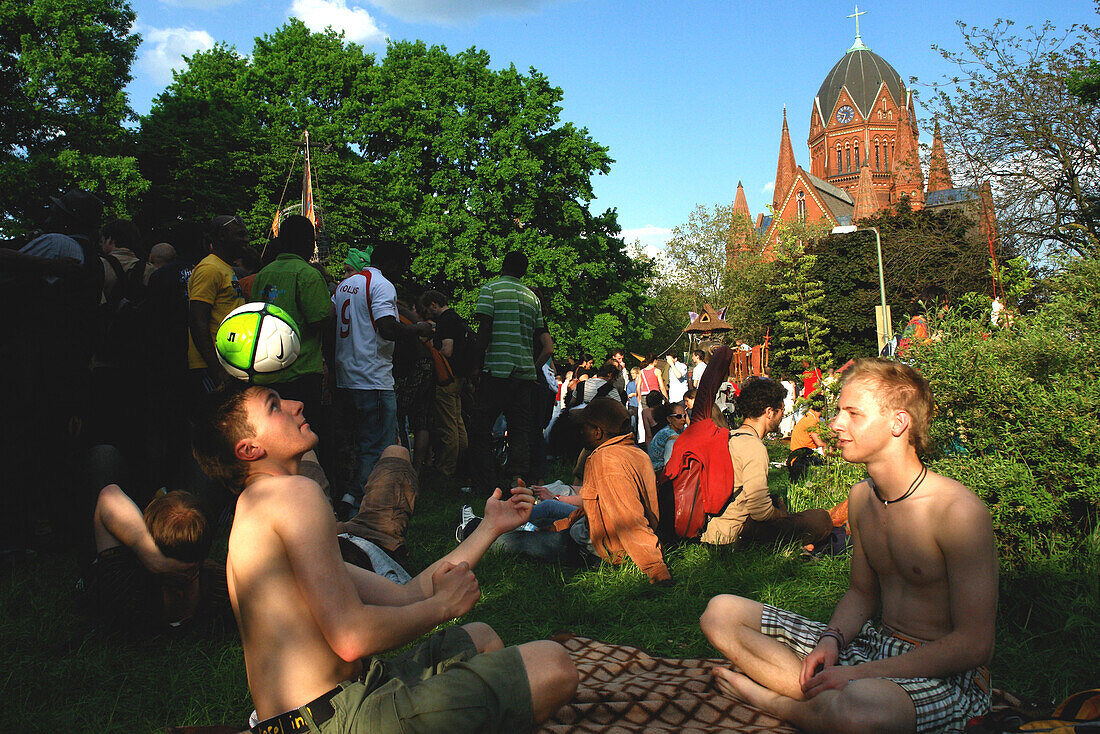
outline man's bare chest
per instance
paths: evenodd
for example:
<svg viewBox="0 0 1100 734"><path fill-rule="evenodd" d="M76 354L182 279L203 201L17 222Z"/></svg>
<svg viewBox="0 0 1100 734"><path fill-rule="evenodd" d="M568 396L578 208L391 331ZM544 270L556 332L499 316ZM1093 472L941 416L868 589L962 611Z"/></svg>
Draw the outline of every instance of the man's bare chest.
<svg viewBox="0 0 1100 734"><path fill-rule="evenodd" d="M908 585L917 587L941 584L947 576L943 555L935 538L932 518L918 505L910 507L872 505L860 520L860 540L868 562L884 584L896 579Z"/></svg>

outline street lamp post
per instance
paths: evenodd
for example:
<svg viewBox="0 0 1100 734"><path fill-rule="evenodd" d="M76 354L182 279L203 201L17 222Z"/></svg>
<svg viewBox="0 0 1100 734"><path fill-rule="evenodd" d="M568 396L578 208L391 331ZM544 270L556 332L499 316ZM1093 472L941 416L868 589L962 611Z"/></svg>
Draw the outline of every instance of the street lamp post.
<svg viewBox="0 0 1100 734"><path fill-rule="evenodd" d="M884 326L884 341L888 343L893 338L891 321L888 317L884 281L884 274L882 254L880 234L877 227L860 228L854 225L838 225L831 230L831 234L848 234L860 231L873 231L875 235L878 264L878 270L882 315Z"/></svg>

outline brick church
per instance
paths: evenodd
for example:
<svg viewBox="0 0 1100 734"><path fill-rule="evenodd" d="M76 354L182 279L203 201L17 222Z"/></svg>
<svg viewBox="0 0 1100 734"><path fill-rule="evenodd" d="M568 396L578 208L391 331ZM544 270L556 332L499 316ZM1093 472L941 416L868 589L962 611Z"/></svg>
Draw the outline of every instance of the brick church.
<svg viewBox="0 0 1100 734"><path fill-rule="evenodd" d="M953 187L937 120L935 125L927 184L923 174L918 145L919 134L912 92L907 88L896 69L865 45L860 38L857 8L855 42L827 74L814 99L810 113L808 144L810 159L809 171L796 163L784 106L779 156L773 194L772 215L758 214L754 224L766 252L776 245L779 221L826 221L831 226L853 224L897 203L903 197L908 197L913 208L960 208L977 221L985 238L996 236L992 204L988 183L979 190ZM739 181L734 206L734 214L752 221L743 188Z"/></svg>

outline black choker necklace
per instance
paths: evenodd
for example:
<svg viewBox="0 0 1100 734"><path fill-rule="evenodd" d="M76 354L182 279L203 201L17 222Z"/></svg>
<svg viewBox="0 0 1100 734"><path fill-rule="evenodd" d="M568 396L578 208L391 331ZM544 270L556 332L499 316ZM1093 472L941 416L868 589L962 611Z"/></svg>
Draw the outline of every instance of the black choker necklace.
<svg viewBox="0 0 1100 734"><path fill-rule="evenodd" d="M882 497L873 479L871 481L872 488L877 499L887 506L892 503L900 502L912 495L921 484L926 476L928 471L926 466L922 464L922 468L920 472L908 489L902 496L895 500L887 500Z"/></svg>

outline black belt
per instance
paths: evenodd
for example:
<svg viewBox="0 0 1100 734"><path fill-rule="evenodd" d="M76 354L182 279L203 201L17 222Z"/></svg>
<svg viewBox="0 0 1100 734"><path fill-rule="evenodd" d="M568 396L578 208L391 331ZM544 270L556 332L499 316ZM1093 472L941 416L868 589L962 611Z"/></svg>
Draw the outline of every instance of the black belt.
<svg viewBox="0 0 1100 734"><path fill-rule="evenodd" d="M344 690L343 686L338 686L303 706L260 722L249 730L255 734L298 734L311 731L302 713L308 713L315 725L319 727L333 717L335 710L331 703L332 699Z"/></svg>

